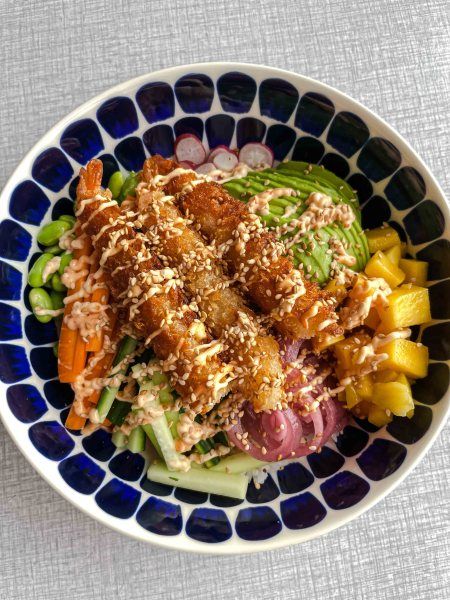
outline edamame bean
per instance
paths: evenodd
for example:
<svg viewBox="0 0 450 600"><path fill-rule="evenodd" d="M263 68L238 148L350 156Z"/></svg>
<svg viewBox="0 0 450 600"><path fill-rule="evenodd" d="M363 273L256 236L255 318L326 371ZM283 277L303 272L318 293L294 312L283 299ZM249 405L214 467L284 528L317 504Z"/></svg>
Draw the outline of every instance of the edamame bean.
<svg viewBox="0 0 450 600"><path fill-rule="evenodd" d="M76 222L76 218L74 216L70 215L61 215L58 219L58 220L69 223L71 226L71 228L73 228Z"/></svg>
<svg viewBox="0 0 450 600"><path fill-rule="evenodd" d="M44 269L47 263L54 258L54 255L49 253L43 253L36 261L31 268L28 275L28 282L31 287L36 288L42 287L44 285L43 274Z"/></svg>
<svg viewBox="0 0 450 600"><path fill-rule="evenodd" d="M68 222L60 220L50 222L42 227L37 236L37 241L41 244L45 246L51 246L55 245L63 234L71 228L71 226Z"/></svg>
<svg viewBox="0 0 450 600"><path fill-rule="evenodd" d="M64 292L67 290L66 286L62 283L60 274L56 272L52 275L51 280L52 289L56 292Z"/></svg>
<svg viewBox="0 0 450 600"><path fill-rule="evenodd" d="M71 253L64 253L61 257L60 265L58 271L60 275L62 275L67 266L68 266L73 258L73 254Z"/></svg>
<svg viewBox="0 0 450 600"><path fill-rule="evenodd" d="M131 171L125 180L123 184L119 195L117 200L119 204L128 196L135 196L135 189L139 182L139 175L133 171Z"/></svg>
<svg viewBox="0 0 450 600"><path fill-rule="evenodd" d="M64 308L64 299L66 295L65 293L53 290L50 293L50 297L52 301L53 308L54 310L58 310L62 308Z"/></svg>
<svg viewBox="0 0 450 600"><path fill-rule="evenodd" d="M121 191L122 186L124 182L124 177L120 171L115 171L111 176L108 182L108 187L112 194L112 198L118 198Z"/></svg>
<svg viewBox="0 0 450 600"><path fill-rule="evenodd" d="M54 245L49 247L46 247L45 251L54 255L58 255L62 253L63 251L63 249L57 244Z"/></svg>
<svg viewBox="0 0 450 600"><path fill-rule="evenodd" d="M34 314L38 321L42 323L47 323L53 318L52 315L44 314L39 314L39 309L46 310L53 310L53 305L52 300L50 296L44 289L40 288L35 288L30 290L29 297L29 301Z"/></svg>

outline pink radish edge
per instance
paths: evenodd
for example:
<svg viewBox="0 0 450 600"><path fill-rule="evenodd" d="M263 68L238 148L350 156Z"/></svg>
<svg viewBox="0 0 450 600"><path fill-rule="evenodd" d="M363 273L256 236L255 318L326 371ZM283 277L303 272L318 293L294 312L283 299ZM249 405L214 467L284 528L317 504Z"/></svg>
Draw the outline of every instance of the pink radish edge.
<svg viewBox="0 0 450 600"><path fill-rule="evenodd" d="M194 166L202 164L206 158L206 152L202 143L199 138L192 134L183 134L178 137L175 142L175 155L178 162L188 162L193 164Z"/></svg>
<svg viewBox="0 0 450 600"><path fill-rule="evenodd" d="M274 161L274 155L271 149L266 144L250 142L246 144L240 149L239 156L239 161L247 164L250 168L271 167Z"/></svg>

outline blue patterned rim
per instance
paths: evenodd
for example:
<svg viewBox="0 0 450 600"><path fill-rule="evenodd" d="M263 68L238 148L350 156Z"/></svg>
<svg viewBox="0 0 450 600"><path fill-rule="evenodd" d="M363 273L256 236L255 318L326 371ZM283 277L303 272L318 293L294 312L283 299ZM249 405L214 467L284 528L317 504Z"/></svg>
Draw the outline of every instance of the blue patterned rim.
<svg viewBox="0 0 450 600"><path fill-rule="evenodd" d="M450 252L448 210L437 183L404 140L375 115L346 96L319 83L287 72L253 65L220 63L173 68L126 82L86 103L54 127L29 153L9 181L2 194L0 232L0 384L8 399L0 412L7 429L29 461L65 498L101 522L139 539L178 549L226 553L256 551L303 541L341 525L367 509L395 486L419 460L443 426L448 406L444 399L449 384L450 334L449 288ZM432 361L428 377L414 385L413 392L418 404L413 419L397 419L381 430L359 420L346 427L340 436L320 453L289 464L282 470L271 474L259 489L250 483L245 501L177 489L147 481L145 457L114 448L109 434L100 430L84 438L64 427L72 395L69 387L58 383L51 345L56 339L55 325L38 323L32 316L27 301L26 274L39 249L35 239L40 224L53 217L72 211L78 169L94 156L103 160L106 182L113 170L139 170L146 155L157 153L167 156L173 154L174 138L183 133L195 133L210 147L222 144L240 147L251 141L262 141L271 147L277 160L288 158L320 164L348 181L359 194L365 228L390 222L409 245L409 252L430 263L430 296L434 322L414 332L429 348Z"/></svg>

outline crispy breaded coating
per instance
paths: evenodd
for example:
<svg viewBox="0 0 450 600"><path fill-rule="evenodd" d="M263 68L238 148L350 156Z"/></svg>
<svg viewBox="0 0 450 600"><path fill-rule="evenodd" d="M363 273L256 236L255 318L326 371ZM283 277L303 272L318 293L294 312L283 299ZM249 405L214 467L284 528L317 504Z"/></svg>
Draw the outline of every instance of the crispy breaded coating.
<svg viewBox="0 0 450 600"><path fill-rule="evenodd" d="M146 339L152 346L158 358L164 361L165 370L170 374L172 383L184 402L196 411L207 412L228 390L231 368L220 361L218 355L220 348L217 342L213 341L196 315L189 306L180 288L176 273L171 269L164 267L156 256L150 251L142 234L136 234L128 217L111 198L110 192L101 190L102 164L100 160L91 160L85 169L81 169L77 193L77 206L76 215L84 233L91 237L93 245L100 257L100 264L108 276L107 281L115 301L128 309L129 318L138 336Z"/></svg>
<svg viewBox="0 0 450 600"><path fill-rule="evenodd" d="M253 403L256 411L273 409L280 406L285 398L283 386L284 378L278 344L274 338L266 333L258 323L255 314L246 305L242 297L230 283L213 251L207 247L202 237L197 233L175 205L172 198L153 188L151 184L155 175L154 162L151 157L144 164L142 180L150 185L141 184L137 191L137 205L143 230L158 253L163 255L169 266L177 268L183 280L185 288L198 307L201 317L216 338L223 340L227 359L231 361L239 384L237 388L240 394Z"/></svg>
<svg viewBox="0 0 450 600"><path fill-rule="evenodd" d="M335 304L333 296L305 278L286 255L283 246L262 223L258 216L250 213L245 204L234 198L219 184L205 181L192 185L197 178L194 172L185 172L164 182L164 192L177 197L178 204L184 213L194 220L207 240L215 243L227 265L229 270L241 284L249 299L264 313L269 316L277 330L289 339L311 338L320 333L338 335L341 331L334 308ZM179 167L174 161L154 157L153 172L166 175Z"/></svg>

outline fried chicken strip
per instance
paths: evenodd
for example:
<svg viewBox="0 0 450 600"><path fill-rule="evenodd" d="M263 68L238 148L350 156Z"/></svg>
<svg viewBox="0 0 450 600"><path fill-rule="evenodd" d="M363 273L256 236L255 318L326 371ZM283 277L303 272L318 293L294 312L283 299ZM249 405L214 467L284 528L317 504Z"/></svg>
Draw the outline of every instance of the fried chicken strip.
<svg viewBox="0 0 450 600"><path fill-rule="evenodd" d="M155 162L150 157L143 165L143 183L137 188L137 206L142 227L158 255L162 255L169 266L176 268L182 277L185 289L197 305L203 321L215 337L223 341L227 358L232 362L238 382L235 392L252 402L256 411L279 408L285 397L283 386L284 378L278 344L274 338L266 333L258 323L255 314L246 306L242 297L230 284L215 255L174 204L174 199L151 187Z"/></svg>
<svg viewBox="0 0 450 600"><path fill-rule="evenodd" d="M136 234L130 220L132 213L123 213L109 192L101 189L102 163L98 160L92 160L80 172L80 179L77 189L76 216L83 232L91 237L93 245L100 257L100 264L107 275L107 280L114 300L128 310L129 317L137 336L144 338L147 344L151 343L156 354L163 362L163 368L171 375L171 382L182 397L182 401L195 411L207 412L229 389L231 367L220 362L218 355L222 348L218 342L211 339L202 323L190 307L180 288L180 282L172 269L165 267L149 249L142 234Z"/></svg>
<svg viewBox="0 0 450 600"><path fill-rule="evenodd" d="M177 202L184 214L193 219L206 239L211 243L215 243L229 270L240 283L247 296L263 313L267 315L281 334L290 339L310 338L319 335L338 335L341 331L334 308L335 300L330 294L320 289L318 285L305 279L299 270L295 268L284 247L262 223L258 216L250 213L245 204L231 196L220 184L199 180L194 172L180 169L176 162L153 156L152 174L154 182L162 187L165 193L176 196Z"/></svg>

